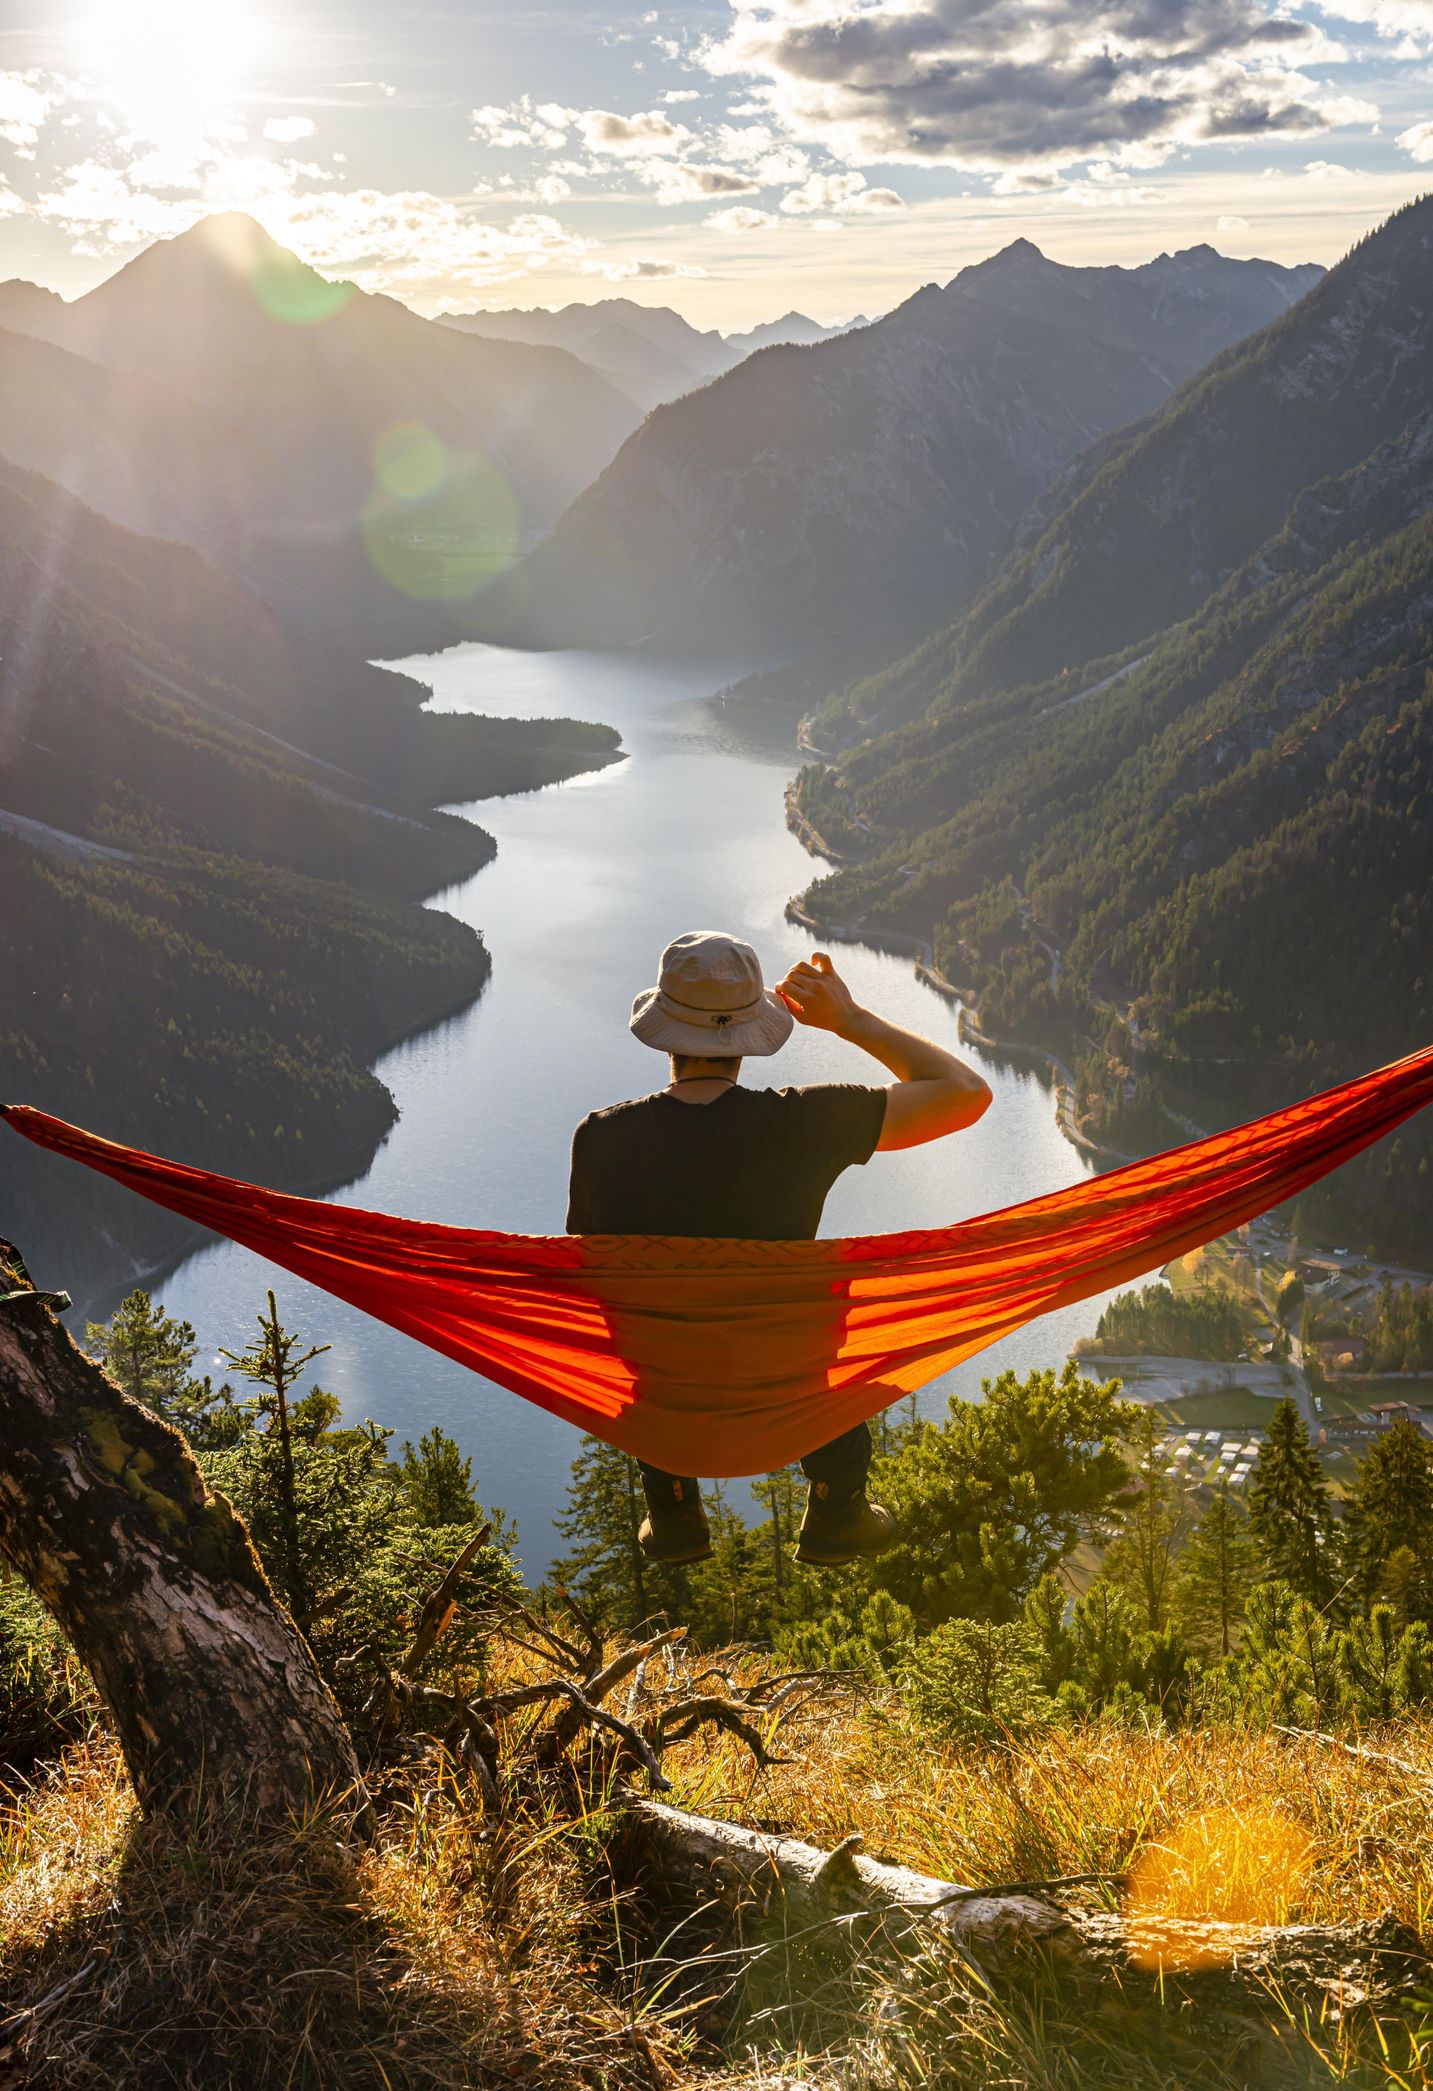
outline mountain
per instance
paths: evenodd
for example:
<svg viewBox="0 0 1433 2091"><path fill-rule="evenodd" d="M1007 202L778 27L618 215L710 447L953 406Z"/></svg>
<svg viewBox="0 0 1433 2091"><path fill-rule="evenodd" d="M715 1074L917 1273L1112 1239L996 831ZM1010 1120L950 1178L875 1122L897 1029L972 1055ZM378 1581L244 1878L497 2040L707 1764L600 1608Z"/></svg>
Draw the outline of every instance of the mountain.
<svg viewBox="0 0 1433 2091"><path fill-rule="evenodd" d="M483 606L491 630L545 643L729 645L736 631L750 649L778 650L841 637L868 650L947 616L974 593L1030 505L1069 460L1104 434L1150 412L1216 348L1287 308L1317 272L1226 260L1201 249L1136 268L1071 269L1048 261L1023 240L943 287L929 285L884 319L811 346L766 347L705 388L654 412L544 542Z"/></svg>
<svg viewBox="0 0 1433 2091"><path fill-rule="evenodd" d="M995 1035L1041 1040L1079 1064L1082 1097L1117 1146L1170 1143L1188 1119L1232 1118L1405 1052L1433 1035L1433 376L1433 199L1400 211L1281 318L1179 389L1158 414L1080 458L1043 505L1039 526L961 621L817 717L816 740L849 742L834 764L803 772L797 809L826 844L852 860L805 896L816 919L933 936L937 963L980 993L981 1022ZM1428 1238L1433 1130L1419 1127L1336 1181L1324 1209L1394 1245Z"/></svg>
<svg viewBox="0 0 1433 2091"><path fill-rule="evenodd" d="M442 324L473 336L560 348L580 358L639 403L644 411L702 385L731 366L743 352L729 348L717 333L698 330L670 308L644 306L625 298L610 298L548 311L541 308L445 315Z"/></svg>
<svg viewBox="0 0 1433 2091"><path fill-rule="evenodd" d="M825 327L796 311L747 331L726 335L698 330L670 308L642 306L629 299L613 298L548 311L541 308L445 315L441 323L465 332L491 338L557 346L568 350L610 379L648 410L712 380L761 347L793 343L806 345L865 324L861 318L839 327ZM4 324L3 302L0 298L0 324Z"/></svg>
<svg viewBox="0 0 1433 2091"><path fill-rule="evenodd" d="M0 451L58 479L95 506L109 507L117 477L130 489L116 518L162 517L288 615L336 630L355 620L360 645L450 634L455 607L469 600L600 470L641 418L639 408L607 380L561 349L464 338L388 299L325 280L242 215L225 215L150 247L94 291L68 305L27 285L0 286L0 323L10 326ZM50 367L15 347L15 328L60 357ZM84 426L94 430L98 457L65 430ZM166 408L176 432L162 439ZM33 428L30 399L44 402Z"/></svg>
<svg viewBox="0 0 1433 2091"><path fill-rule="evenodd" d="M732 333L725 337L728 348L749 354L768 346L791 345L809 345L870 324L864 314L839 325L825 326L794 310L779 319L760 325L744 333Z"/></svg>
<svg viewBox="0 0 1433 2091"><path fill-rule="evenodd" d="M610 759L616 736L569 721L481 721L424 714L422 685L291 634L231 578L187 547L126 532L44 479L0 463L0 1032L0 1091L138 1143L295 1188L338 1182L364 1168L395 1115L391 1097L365 1064L394 1042L470 1000L485 979L488 959L473 932L417 901L478 869L494 847L482 830L431 807L572 775ZM0 1229L75 1291L114 1282L194 1241L193 1231L13 1145L0 1170Z"/></svg>

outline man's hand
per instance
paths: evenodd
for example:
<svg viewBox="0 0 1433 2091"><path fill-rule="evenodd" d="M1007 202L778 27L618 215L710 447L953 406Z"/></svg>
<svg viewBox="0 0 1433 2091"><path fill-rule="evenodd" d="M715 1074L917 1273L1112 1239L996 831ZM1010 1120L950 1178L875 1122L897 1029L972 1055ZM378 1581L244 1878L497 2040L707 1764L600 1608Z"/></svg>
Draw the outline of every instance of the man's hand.
<svg viewBox="0 0 1433 2091"><path fill-rule="evenodd" d="M860 1013L849 988L837 972L828 953L815 952L810 963L800 962L793 966L774 990L800 1024L841 1034L846 1032Z"/></svg>
<svg viewBox="0 0 1433 2091"><path fill-rule="evenodd" d="M885 1115L878 1146L885 1152L922 1144L973 1124L990 1104L991 1092L981 1075L932 1040L898 1028L859 1005L825 953L816 952L809 963L794 965L774 990L800 1024L832 1032L869 1053L898 1078L887 1090Z"/></svg>

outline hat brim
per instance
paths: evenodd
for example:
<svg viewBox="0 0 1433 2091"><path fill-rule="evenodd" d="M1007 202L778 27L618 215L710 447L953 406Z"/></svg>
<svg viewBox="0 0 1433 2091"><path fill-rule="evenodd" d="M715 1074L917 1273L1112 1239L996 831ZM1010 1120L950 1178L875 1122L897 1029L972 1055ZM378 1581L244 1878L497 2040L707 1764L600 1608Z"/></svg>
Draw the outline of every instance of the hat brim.
<svg viewBox="0 0 1433 2091"><path fill-rule="evenodd" d="M639 995L634 1002L629 1028L639 1041L659 1051L711 1058L764 1056L775 1053L787 1042L795 1026L790 1010L770 991L763 992L761 1008L750 1016L717 1029L709 1023L684 1022L662 1005L660 989L652 988Z"/></svg>

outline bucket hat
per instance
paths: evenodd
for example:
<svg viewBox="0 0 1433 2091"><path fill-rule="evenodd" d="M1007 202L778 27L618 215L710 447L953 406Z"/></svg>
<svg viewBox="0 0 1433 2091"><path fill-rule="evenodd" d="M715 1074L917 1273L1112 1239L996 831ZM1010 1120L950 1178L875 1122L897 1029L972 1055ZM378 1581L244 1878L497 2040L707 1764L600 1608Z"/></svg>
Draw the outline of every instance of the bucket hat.
<svg viewBox="0 0 1433 2091"><path fill-rule="evenodd" d="M709 1057L739 1057L774 1054L789 1038L795 1021L786 1005L765 988L759 958L749 943L718 931L696 931L679 936L663 951L657 985L640 993L634 1002L629 1028L641 1042L663 1052Z"/></svg>

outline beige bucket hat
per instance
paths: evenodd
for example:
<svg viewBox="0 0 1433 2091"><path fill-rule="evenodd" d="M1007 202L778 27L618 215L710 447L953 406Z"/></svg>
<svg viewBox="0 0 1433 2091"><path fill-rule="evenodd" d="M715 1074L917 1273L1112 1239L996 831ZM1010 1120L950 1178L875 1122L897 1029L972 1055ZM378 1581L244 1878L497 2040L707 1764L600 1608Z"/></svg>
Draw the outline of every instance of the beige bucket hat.
<svg viewBox="0 0 1433 2091"><path fill-rule="evenodd" d="M750 944L724 933L698 930L676 938L662 953L658 985L637 995L629 1026L639 1041L660 1051L706 1057L738 1057L773 1054L787 1041L795 1024L789 1008L764 986L760 960Z"/></svg>

